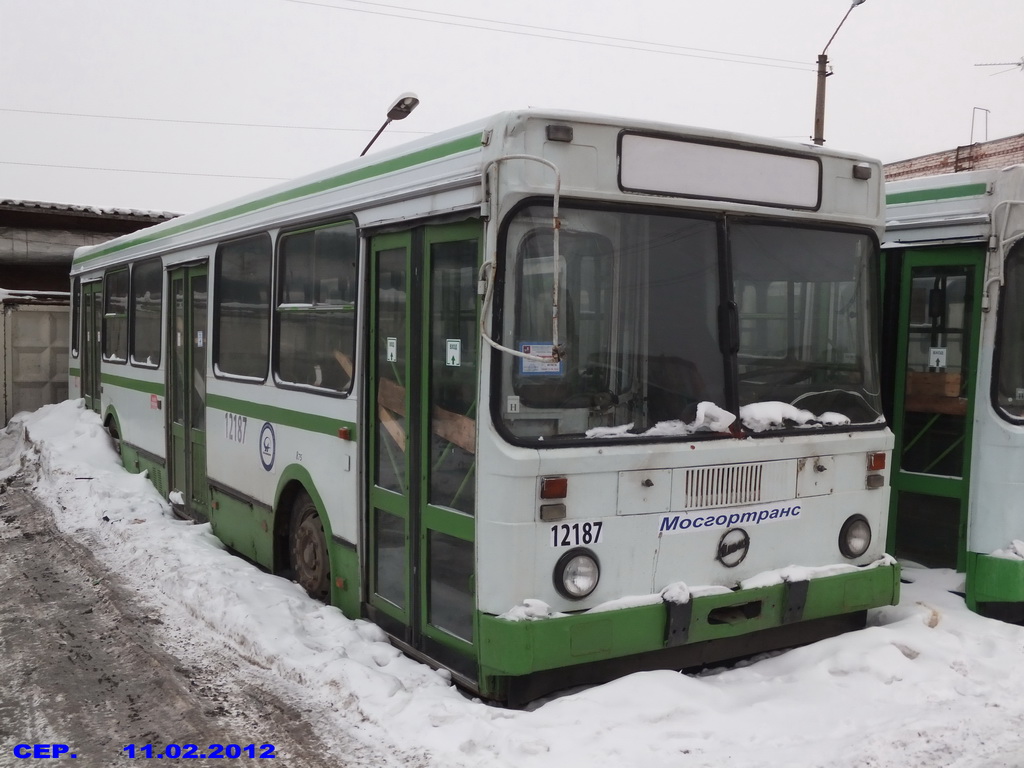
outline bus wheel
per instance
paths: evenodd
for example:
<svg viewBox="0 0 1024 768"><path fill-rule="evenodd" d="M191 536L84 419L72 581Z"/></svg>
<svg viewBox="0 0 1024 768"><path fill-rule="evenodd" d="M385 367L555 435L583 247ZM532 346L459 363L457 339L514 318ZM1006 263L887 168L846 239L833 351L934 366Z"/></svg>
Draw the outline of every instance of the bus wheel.
<svg viewBox="0 0 1024 768"><path fill-rule="evenodd" d="M324 530L315 505L307 494L301 493L295 501L291 520L290 539L290 550L291 564L296 580L312 598L325 602L329 599L330 573L330 566Z"/></svg>
<svg viewBox="0 0 1024 768"><path fill-rule="evenodd" d="M114 421L110 420L105 427L111 442L111 445L120 458L121 456L121 439Z"/></svg>

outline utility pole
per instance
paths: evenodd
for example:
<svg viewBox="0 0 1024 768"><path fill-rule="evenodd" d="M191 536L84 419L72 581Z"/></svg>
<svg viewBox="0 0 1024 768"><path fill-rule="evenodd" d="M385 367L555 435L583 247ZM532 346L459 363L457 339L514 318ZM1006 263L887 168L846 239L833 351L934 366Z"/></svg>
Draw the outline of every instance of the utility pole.
<svg viewBox="0 0 1024 768"><path fill-rule="evenodd" d="M817 77L814 126L813 143L820 146L824 144L824 120L825 98L826 78L831 74L828 70L828 63L827 50L849 15L856 6L863 4L866 0L853 0L850 7L817 58Z"/></svg>

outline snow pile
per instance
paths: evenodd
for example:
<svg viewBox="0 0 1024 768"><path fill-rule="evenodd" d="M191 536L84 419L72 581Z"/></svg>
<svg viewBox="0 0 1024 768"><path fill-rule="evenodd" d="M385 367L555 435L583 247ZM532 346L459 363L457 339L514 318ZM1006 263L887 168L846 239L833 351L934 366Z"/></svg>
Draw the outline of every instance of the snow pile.
<svg viewBox="0 0 1024 768"><path fill-rule="evenodd" d="M816 415L810 411L798 408L790 404L776 401L767 401L741 406L739 420L747 430L758 433L773 429L793 427L844 426L852 423L849 417L831 411ZM698 404L694 420L689 423L677 420L659 422L641 434L646 437L663 436L685 436L701 432L712 432L727 433L737 420L734 414L710 402L705 401ZM585 433L588 438L602 438L636 436L633 431L634 423L610 427L594 427Z"/></svg>
<svg viewBox="0 0 1024 768"><path fill-rule="evenodd" d="M767 401L741 406L740 417L745 427L754 432L761 432L771 429L793 426L816 426L820 425L837 426L849 424L850 418L834 412L827 412L817 416L808 410L798 408L790 404L776 401Z"/></svg>
<svg viewBox="0 0 1024 768"><path fill-rule="evenodd" d="M1019 560L1024 559L1024 541L1014 539L1007 548L997 550L991 553L992 556L1007 559Z"/></svg>
<svg viewBox="0 0 1024 768"><path fill-rule="evenodd" d="M684 436L700 432L727 432L736 419L735 415L710 402L704 401L697 405L695 417L692 423L675 420L660 422L641 434L645 436ZM587 431L586 436L592 438L597 437L604 438L613 437L636 436L632 431L634 423L612 427L596 427Z"/></svg>
<svg viewBox="0 0 1024 768"><path fill-rule="evenodd" d="M907 568L901 605L869 612L869 628L800 649L693 676L664 671L642 673L538 703L532 711L510 711L466 698L454 689L445 676L398 653L375 626L310 600L296 585L263 572L225 551L206 526L177 521L146 479L123 471L96 417L75 400L18 417L0 437L1 478L22 471L54 511L60 529L80 540L138 591L169 628L178 627L194 641L227 644L244 660L301 690L303 707L319 733L349 732L409 756L409 764L453 768L516 766L520 768L632 768L857 767L1024 766L1024 744L1019 733L1024 711L1024 629L970 614L954 591L963 587L957 573ZM687 600L687 585L675 584L666 594L677 602ZM523 612L543 613L543 606L527 605Z"/></svg>

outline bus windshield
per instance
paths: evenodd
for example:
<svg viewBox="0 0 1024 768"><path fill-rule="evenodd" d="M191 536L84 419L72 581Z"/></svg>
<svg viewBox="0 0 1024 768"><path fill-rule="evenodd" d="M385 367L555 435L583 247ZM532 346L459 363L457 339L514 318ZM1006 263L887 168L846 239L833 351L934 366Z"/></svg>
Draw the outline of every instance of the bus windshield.
<svg viewBox="0 0 1024 768"><path fill-rule="evenodd" d="M508 225L504 241L505 267L501 309L502 343L526 356L501 355L497 408L508 436L515 441L570 441L771 432L791 428L835 428L882 423L876 360L877 344L874 320L878 245L869 233L820 229L759 219L563 208L557 264L559 289L558 334L559 360L552 358L552 297L555 269L550 207L534 206L521 209Z"/></svg>

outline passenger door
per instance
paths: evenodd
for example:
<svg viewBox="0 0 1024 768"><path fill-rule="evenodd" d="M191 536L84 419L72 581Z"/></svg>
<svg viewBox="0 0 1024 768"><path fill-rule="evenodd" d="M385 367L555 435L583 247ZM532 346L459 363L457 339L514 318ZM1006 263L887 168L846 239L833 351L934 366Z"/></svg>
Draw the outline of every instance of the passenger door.
<svg viewBox="0 0 1024 768"><path fill-rule="evenodd" d="M421 650L469 677L475 677L473 646L475 614L474 545L476 423L479 339L476 287L481 248L481 223L475 221L454 225L435 226L373 237L370 249L371 298L369 361L369 513L368 611L372 618L412 650Z"/></svg>
<svg viewBox="0 0 1024 768"><path fill-rule="evenodd" d="M171 305L169 335L171 351L169 358L167 386L168 398L168 475L172 492L172 502L181 514L199 521L208 520L209 493L206 474L206 383L208 340L208 267L206 263L174 269L170 274Z"/></svg>
<svg viewBox="0 0 1024 768"><path fill-rule="evenodd" d="M896 436L893 470L891 474L892 502L889 550L927 566L963 569L966 565L966 529L971 453L971 430L979 346L983 253L976 249L952 248L940 251L908 250L902 254L899 294L899 315L894 376L893 428Z"/></svg>
<svg viewBox="0 0 1024 768"><path fill-rule="evenodd" d="M82 326L81 377L81 394L87 407L97 412L101 411L101 366L102 352L101 333L103 313L102 298L102 280L82 284L81 318Z"/></svg>

